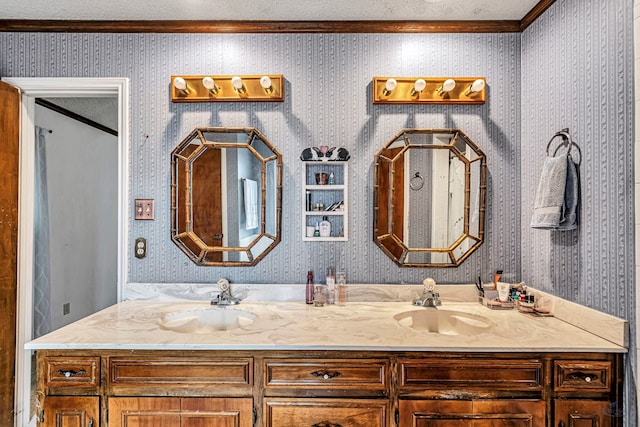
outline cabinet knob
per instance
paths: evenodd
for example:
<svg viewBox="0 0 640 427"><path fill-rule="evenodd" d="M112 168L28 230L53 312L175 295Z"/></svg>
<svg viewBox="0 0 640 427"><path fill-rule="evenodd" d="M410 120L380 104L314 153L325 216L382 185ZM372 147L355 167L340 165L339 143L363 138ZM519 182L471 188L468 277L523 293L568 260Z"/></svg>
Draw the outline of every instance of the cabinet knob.
<svg viewBox="0 0 640 427"><path fill-rule="evenodd" d="M558 427L565 427L565 425L563 421L560 421L558 425Z"/></svg>
<svg viewBox="0 0 640 427"><path fill-rule="evenodd" d="M95 419L91 418L88 423L87 427L93 427L94 425L94 420Z"/></svg>
<svg viewBox="0 0 640 427"><path fill-rule="evenodd" d="M310 374L315 377L320 377L326 380L340 376L341 374L340 372L336 371L330 372L332 371L319 370L321 371L315 371Z"/></svg>
<svg viewBox="0 0 640 427"><path fill-rule="evenodd" d="M588 383L589 383L598 378L598 376L594 374L588 374L581 372L575 372L567 375L568 378L574 380L582 380Z"/></svg>
<svg viewBox="0 0 640 427"><path fill-rule="evenodd" d="M68 377L67 378L86 374L86 371L84 370L75 371L73 370L58 370L57 373L66 377Z"/></svg>

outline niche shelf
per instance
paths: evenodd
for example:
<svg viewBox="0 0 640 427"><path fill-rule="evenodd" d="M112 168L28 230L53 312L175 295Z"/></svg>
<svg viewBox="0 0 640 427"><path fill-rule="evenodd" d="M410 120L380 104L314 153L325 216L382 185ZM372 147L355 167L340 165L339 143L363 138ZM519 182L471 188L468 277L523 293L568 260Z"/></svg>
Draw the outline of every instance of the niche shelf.
<svg viewBox="0 0 640 427"><path fill-rule="evenodd" d="M347 161L303 161L302 192L302 240L315 242L324 241L348 241L348 176ZM331 237L315 237L307 235L307 227L314 227L323 220L323 216L326 216L331 224ZM316 182L316 174L326 173L327 179L332 172L334 176L334 184L320 184ZM311 206L307 206L307 195L309 196Z"/></svg>

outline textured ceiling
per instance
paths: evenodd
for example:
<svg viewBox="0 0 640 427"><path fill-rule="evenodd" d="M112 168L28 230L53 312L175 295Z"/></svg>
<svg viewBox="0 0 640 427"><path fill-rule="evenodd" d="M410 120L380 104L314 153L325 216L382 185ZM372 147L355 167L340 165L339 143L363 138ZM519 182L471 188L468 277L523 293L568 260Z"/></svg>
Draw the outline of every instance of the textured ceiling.
<svg viewBox="0 0 640 427"><path fill-rule="evenodd" d="M267 20L271 21L308 20L330 21L338 20L521 20L540 0L318 0L152 0L47 0L0 0L1 19L107 20Z"/></svg>

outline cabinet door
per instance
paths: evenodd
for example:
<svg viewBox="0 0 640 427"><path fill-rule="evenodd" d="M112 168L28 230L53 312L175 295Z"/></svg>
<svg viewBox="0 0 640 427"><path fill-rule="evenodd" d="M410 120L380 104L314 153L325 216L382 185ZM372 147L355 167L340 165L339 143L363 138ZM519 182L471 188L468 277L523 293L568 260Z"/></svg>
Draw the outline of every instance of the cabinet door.
<svg viewBox="0 0 640 427"><path fill-rule="evenodd" d="M109 417L109 427L181 427L180 412L180 398L149 397L143 398L130 397L132 398L110 398L108 403Z"/></svg>
<svg viewBox="0 0 640 427"><path fill-rule="evenodd" d="M253 411L252 398L185 398L163 397L133 397L131 398L110 398L109 403L109 427L230 427L251 427L253 423Z"/></svg>
<svg viewBox="0 0 640 427"><path fill-rule="evenodd" d="M555 412L554 427L611 427L621 425L622 421L621 417L616 417L615 411L613 411L610 403L606 401L573 400L556 400L554 403Z"/></svg>
<svg viewBox="0 0 640 427"><path fill-rule="evenodd" d="M253 424L253 402L252 398L183 398L181 404L181 427L251 427Z"/></svg>
<svg viewBox="0 0 640 427"><path fill-rule="evenodd" d="M399 427L492 427L496 426L505 427L545 427L545 402L541 401L514 400L490 401L449 401L419 400L401 400L399 405L400 415Z"/></svg>
<svg viewBox="0 0 640 427"><path fill-rule="evenodd" d="M388 420L389 404L387 400L361 399L285 399L267 398L265 402L265 427L283 427L287 426L304 427L385 427L390 425Z"/></svg>
<svg viewBox="0 0 640 427"><path fill-rule="evenodd" d="M84 396L80 397L74 396L46 396L44 404L44 418L43 427L98 427L99 421L99 397L95 396Z"/></svg>

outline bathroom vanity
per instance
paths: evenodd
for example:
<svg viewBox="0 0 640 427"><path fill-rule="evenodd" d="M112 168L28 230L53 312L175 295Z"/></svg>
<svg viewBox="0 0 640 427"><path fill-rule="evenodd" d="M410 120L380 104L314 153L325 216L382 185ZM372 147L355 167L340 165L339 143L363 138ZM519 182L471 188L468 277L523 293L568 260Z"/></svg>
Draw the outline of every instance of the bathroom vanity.
<svg viewBox="0 0 640 427"><path fill-rule="evenodd" d="M622 426L623 346L557 318L538 318L515 311L493 311L476 303L445 303L436 310L413 306L409 303L362 302L336 306L315 307L296 302L246 303L224 309L207 306L208 302L123 302L29 343L27 347L37 351L40 426L262 426L357 427L396 426ZM422 313L439 312L435 324Z"/></svg>

